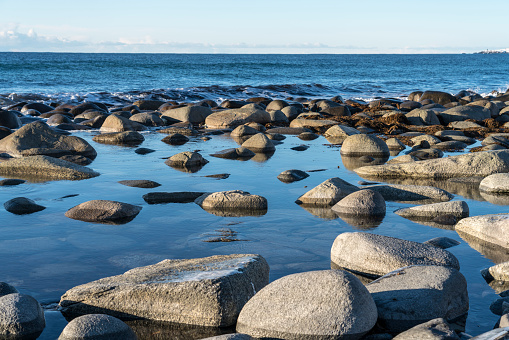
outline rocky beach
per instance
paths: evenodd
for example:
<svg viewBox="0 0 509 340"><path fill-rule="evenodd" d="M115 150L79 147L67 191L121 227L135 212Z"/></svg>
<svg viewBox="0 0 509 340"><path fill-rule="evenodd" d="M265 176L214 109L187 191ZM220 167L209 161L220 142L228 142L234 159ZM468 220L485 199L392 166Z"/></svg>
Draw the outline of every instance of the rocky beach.
<svg viewBox="0 0 509 340"><path fill-rule="evenodd" d="M0 193L4 206L4 238L0 240L0 251L8 263L0 284L0 338L13 339L480 339L509 338L508 262L509 188L509 91L485 95L467 89L454 94L436 90L413 92L401 97L381 97L368 101L340 96L317 98L288 96L278 98L262 96L193 101L142 99L120 105L97 101L73 102L13 101L0 110Z"/></svg>

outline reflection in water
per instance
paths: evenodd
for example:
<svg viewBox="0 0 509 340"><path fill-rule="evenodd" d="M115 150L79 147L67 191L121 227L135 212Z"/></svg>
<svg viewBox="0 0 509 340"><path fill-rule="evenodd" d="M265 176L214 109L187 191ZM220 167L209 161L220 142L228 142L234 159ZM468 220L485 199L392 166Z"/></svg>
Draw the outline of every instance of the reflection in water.
<svg viewBox="0 0 509 340"><path fill-rule="evenodd" d="M504 248L495 244L484 241L469 234L457 230L458 235L468 243L470 247L474 249L483 255L487 258L491 260L496 264L504 262L509 261L509 249Z"/></svg>
<svg viewBox="0 0 509 340"><path fill-rule="evenodd" d="M388 155L387 157L379 157L375 158L371 157L367 157L363 156L359 157L348 156L342 155L342 161L344 166L349 170L354 170L357 168L365 166L374 165L380 165L385 163L389 159Z"/></svg>
<svg viewBox="0 0 509 340"><path fill-rule="evenodd" d="M195 173L202 169L203 167L203 165L188 166L184 166L170 165L173 169L183 172L188 173Z"/></svg>
<svg viewBox="0 0 509 340"><path fill-rule="evenodd" d="M266 214L267 213L267 209L258 210L242 209L230 209L224 208L220 209L206 208L202 207L202 209L211 214L222 217L234 217L257 216L262 216Z"/></svg>
<svg viewBox="0 0 509 340"><path fill-rule="evenodd" d="M376 228L381 224L385 216L386 215L380 216L366 216L358 215L342 214L338 214L339 218L340 218L348 224L360 230L368 230Z"/></svg>
<svg viewBox="0 0 509 340"><path fill-rule="evenodd" d="M256 162L261 163L268 161L273 155L274 155L275 151L271 151L273 152L261 153L255 153L255 156L250 159Z"/></svg>
<svg viewBox="0 0 509 340"><path fill-rule="evenodd" d="M480 195L487 201L493 204L498 205L509 205L509 195L507 194L495 194L484 192L480 192Z"/></svg>
<svg viewBox="0 0 509 340"><path fill-rule="evenodd" d="M330 208L332 207L323 207L312 205L297 205L299 206L313 215L322 219L329 220L333 220L338 218L337 214Z"/></svg>
<svg viewBox="0 0 509 340"><path fill-rule="evenodd" d="M126 322L133 330L139 339L150 340L165 340L169 339L180 340L188 340L201 339L223 334L234 333L235 331L234 327L226 328L204 327L189 325L147 320L135 320Z"/></svg>

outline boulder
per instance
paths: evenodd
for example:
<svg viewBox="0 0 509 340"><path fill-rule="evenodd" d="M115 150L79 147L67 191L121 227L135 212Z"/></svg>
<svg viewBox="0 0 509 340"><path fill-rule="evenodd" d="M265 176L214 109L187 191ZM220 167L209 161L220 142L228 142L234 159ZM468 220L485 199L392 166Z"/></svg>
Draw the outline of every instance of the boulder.
<svg viewBox="0 0 509 340"><path fill-rule="evenodd" d="M266 130L266 133L270 134L274 134L291 135L298 135L302 133L303 132L311 132L311 130L306 128L298 127L293 127L295 128L289 127L279 127L277 128L273 128Z"/></svg>
<svg viewBox="0 0 509 340"><path fill-rule="evenodd" d="M367 189L356 191L348 195L335 204L332 208L333 211L341 215L352 215L375 216L384 216L386 212L386 206L385 201L381 194L375 191Z"/></svg>
<svg viewBox="0 0 509 340"><path fill-rule="evenodd" d="M504 213L502 214L495 214L476 216L463 219L456 224L455 229L460 235L465 234L472 236L484 243L488 243L500 246L504 248L509 248L509 214Z"/></svg>
<svg viewBox="0 0 509 340"><path fill-rule="evenodd" d="M62 124L68 124L73 123L73 120L67 115L61 114L55 113L57 114L53 114L46 122L48 125L52 126L56 126Z"/></svg>
<svg viewBox="0 0 509 340"><path fill-rule="evenodd" d="M284 108L285 107L289 106L288 102L287 102L283 100L273 100L267 105L266 109L267 111L276 110L280 110Z"/></svg>
<svg viewBox="0 0 509 340"><path fill-rule="evenodd" d="M263 110L244 108L240 108L238 109L234 109L219 111L215 112L211 114L205 119L205 123L209 129L214 129L233 128L250 122L254 122L262 124L266 124L270 122L271 118L269 113Z"/></svg>
<svg viewBox="0 0 509 340"><path fill-rule="evenodd" d="M77 116L88 111L100 111L106 113L108 112L108 108L103 103L89 102L85 102L70 108L72 109L68 112L71 114L76 117ZM62 108L62 105L57 108Z"/></svg>
<svg viewBox="0 0 509 340"><path fill-rule="evenodd" d="M469 119L480 121L491 118L491 111L483 107L477 106L457 106L442 112L438 114L444 125L457 121L463 121Z"/></svg>
<svg viewBox="0 0 509 340"><path fill-rule="evenodd" d="M506 327L502 328L497 328L490 331L471 338L468 340L508 340L509 338L509 327Z"/></svg>
<svg viewBox="0 0 509 340"><path fill-rule="evenodd" d="M164 126L165 122L162 120L158 114L151 112L143 112L132 115L129 119L129 120L140 123L141 124L145 126L152 127Z"/></svg>
<svg viewBox="0 0 509 340"><path fill-rule="evenodd" d="M63 330L58 340L137 340L137 337L133 330L126 324L117 318L104 314L88 314L76 318L69 322Z"/></svg>
<svg viewBox="0 0 509 340"><path fill-rule="evenodd" d="M504 172L509 172L509 150L502 150L498 151L488 151L465 154L443 158L426 160L408 163L379 165L362 167L355 169L355 172L362 177L373 178L405 177L418 178L427 178L442 179L456 177L488 176L495 173Z"/></svg>
<svg viewBox="0 0 509 340"><path fill-rule="evenodd" d="M175 134L177 133L186 136L196 136L200 133L191 126L185 127L176 126L172 126L164 129L158 130L159 133L170 134Z"/></svg>
<svg viewBox="0 0 509 340"><path fill-rule="evenodd" d="M165 162L166 165L176 168L187 169L192 172L198 171L204 165L209 162L201 156L198 152L185 151L174 155L168 158Z"/></svg>
<svg viewBox="0 0 509 340"><path fill-rule="evenodd" d="M141 207L125 203L115 201L103 200L92 200L80 204L68 210L65 214L66 217L77 220L88 222L115 224L121 224L126 223L134 219L138 215L142 208Z"/></svg>
<svg viewBox="0 0 509 340"><path fill-rule="evenodd" d="M133 105L137 106L141 111L145 110L154 111L156 110L165 103L164 101L156 100L141 99L134 102Z"/></svg>
<svg viewBox="0 0 509 340"><path fill-rule="evenodd" d="M498 264L482 270L481 273L483 277L484 277L486 281L490 282L494 280L501 281L509 282L509 262L504 262Z"/></svg>
<svg viewBox="0 0 509 340"><path fill-rule="evenodd" d="M444 141L446 142L441 142L434 145L433 144L433 148L434 148L445 151L451 152L456 151L460 151L464 149L468 146L467 144L460 141Z"/></svg>
<svg viewBox="0 0 509 340"><path fill-rule="evenodd" d="M117 182L121 184L130 187L145 188L153 188L158 187L162 184L149 180L123 180Z"/></svg>
<svg viewBox="0 0 509 340"><path fill-rule="evenodd" d="M386 140L386 144L388 147L390 151L397 151L404 150L406 147L406 145L401 142L398 138L390 138Z"/></svg>
<svg viewBox="0 0 509 340"><path fill-rule="evenodd" d="M125 131L123 132L117 132L105 133L92 137L93 141L100 143L106 144L123 145L138 145L142 143L145 139L141 133L134 131Z"/></svg>
<svg viewBox="0 0 509 340"><path fill-rule="evenodd" d="M340 105L338 106L332 107L328 107L321 110L320 113L327 114L333 116L344 116L348 117L351 116L351 112L348 106L346 105Z"/></svg>
<svg viewBox="0 0 509 340"><path fill-rule="evenodd" d="M243 147L238 147L240 148L232 148L220 151L209 155L211 156L219 158L232 159L247 159L251 158L255 156L254 152L248 149Z"/></svg>
<svg viewBox="0 0 509 340"><path fill-rule="evenodd" d="M442 318L449 322L458 322L461 318L465 319L469 308L469 303L466 279L458 270L448 267L429 265L414 265L398 269L370 283L366 287L371 294L377 306L378 312L378 324L390 333L400 333L425 322L438 318Z"/></svg>
<svg viewBox="0 0 509 340"><path fill-rule="evenodd" d="M431 340L460 340L460 339L452 327L448 324L446 320L442 318L437 318L424 323L423 323L411 328L408 330L397 335L393 340L424 340L422 339Z"/></svg>
<svg viewBox="0 0 509 340"><path fill-rule="evenodd" d="M114 114L107 116L107 117L104 121L100 129L101 131L112 132L117 132L132 131L136 129L133 126L133 122L128 119L118 115L113 115Z"/></svg>
<svg viewBox="0 0 509 340"><path fill-rule="evenodd" d="M5 282L0 282L0 297L1 297L8 294L18 293L17 289L14 287Z"/></svg>
<svg viewBox="0 0 509 340"><path fill-rule="evenodd" d="M290 128L304 128L319 129L334 125L340 124L336 121L332 120L319 119L315 119L301 118L297 117L296 119L292 120L290 124Z"/></svg>
<svg viewBox="0 0 509 340"><path fill-rule="evenodd" d="M341 155L350 156L361 156L368 155L374 157L388 157L390 153L389 149L386 144L383 140L375 136L363 134L354 134L356 135L351 135L346 138L343 143L340 151Z"/></svg>
<svg viewBox="0 0 509 340"><path fill-rule="evenodd" d="M299 197L296 202L297 204L306 205L328 206L332 206L348 195L359 190L359 188L339 178L336 177L328 179Z"/></svg>
<svg viewBox="0 0 509 340"><path fill-rule="evenodd" d="M239 190L233 190L227 191L207 193L199 197L194 202L207 211L212 210L212 211L217 210L234 211L238 210L251 211L267 211L267 199L258 195L253 195L248 192L246 192Z"/></svg>
<svg viewBox="0 0 509 340"><path fill-rule="evenodd" d="M372 277L377 277L388 273L401 267L413 265L428 265L447 266L459 270L459 263L455 256L445 250L426 244L385 236L360 232L354 232L352 233L342 233L335 240L331 249L331 260L334 265L365 276Z"/></svg>
<svg viewBox="0 0 509 340"><path fill-rule="evenodd" d="M4 207L7 211L18 215L29 214L44 210L46 207L36 204L33 200L23 197L18 197L10 200L4 203Z"/></svg>
<svg viewBox="0 0 509 340"><path fill-rule="evenodd" d="M325 132L324 135L327 139L328 137L335 138L345 138L351 135L361 134L360 133L357 129L343 125L334 125Z"/></svg>
<svg viewBox="0 0 509 340"><path fill-rule="evenodd" d="M163 138L161 141L167 144L172 145L182 145L188 142L189 140L189 138L179 133L173 133L175 134L171 134Z"/></svg>
<svg viewBox="0 0 509 340"><path fill-rule="evenodd" d="M363 188L376 191L382 195L384 199L388 201L407 202L414 202L419 201L424 203L427 202L431 203L434 202L446 202L451 200L454 196L445 190L430 186L407 185L391 184L385 185L372 185L366 186Z"/></svg>
<svg viewBox="0 0 509 340"><path fill-rule="evenodd" d="M199 124L204 123L207 117L213 113L210 107L200 106L186 106L183 107L167 110L163 112L163 116L172 118L182 122L189 122L193 124Z"/></svg>
<svg viewBox="0 0 509 340"><path fill-rule="evenodd" d="M26 340L36 339L42 332L45 326L45 319L43 310L38 302L32 297L27 295L16 293L12 293L0 297L0 339L28 339Z"/></svg>
<svg viewBox="0 0 509 340"><path fill-rule="evenodd" d="M56 157L72 154L81 155L93 159L97 156L97 152L90 144L80 137L70 136L66 136L56 132L43 122L33 122L22 127L15 132L0 140L0 153L4 152L14 157L30 156L37 155L46 155Z"/></svg>
<svg viewBox="0 0 509 340"><path fill-rule="evenodd" d="M439 91L426 91L421 94L421 95L418 101L422 103L425 100L430 100L435 103L442 105L453 102L457 102L459 100L452 95L448 93Z"/></svg>
<svg viewBox="0 0 509 340"><path fill-rule="evenodd" d="M235 137L242 137L255 135L261 132L251 126L245 125L241 125L237 127L230 133L230 136Z"/></svg>
<svg viewBox="0 0 509 340"><path fill-rule="evenodd" d="M51 106L41 103L34 102L34 103L25 104L21 109L21 113L24 113L29 110L35 110L41 113L46 113L54 110L55 108Z"/></svg>
<svg viewBox="0 0 509 340"><path fill-rule="evenodd" d="M98 176L100 174L87 167L81 166L74 163L52 157L39 155L40 156L30 156L17 159L11 159L0 163L0 175L23 178L33 180L77 180L86 179Z"/></svg>
<svg viewBox="0 0 509 340"><path fill-rule="evenodd" d="M469 209L467 203L464 201L454 201L450 202L445 202L430 204L422 205L406 208L399 209L393 212L398 215L406 218L425 219L432 219L438 216L443 215L453 215L458 219L465 218L469 216Z"/></svg>
<svg viewBox="0 0 509 340"><path fill-rule="evenodd" d="M292 170L286 170L280 173L277 177L281 182L287 183L291 183L293 182L302 180L310 176L309 175L309 174L303 171L294 169L290 169Z"/></svg>
<svg viewBox="0 0 509 340"><path fill-rule="evenodd" d="M0 109L0 126L11 129L16 129L22 126L22 123L20 119L17 114L11 111L7 111Z"/></svg>
<svg viewBox="0 0 509 340"><path fill-rule="evenodd" d="M441 142L441 140L435 136L429 135L424 134L424 135L417 136L411 139L412 142L414 146L419 146L429 148L429 146L434 145ZM425 143L422 142L427 142Z"/></svg>
<svg viewBox="0 0 509 340"><path fill-rule="evenodd" d="M289 119L288 118L282 111L278 110L273 110L275 111L268 111L271 118L271 123L278 124L282 124L284 125L289 123Z"/></svg>
<svg viewBox="0 0 509 340"><path fill-rule="evenodd" d="M442 249L446 249L460 244L460 242L456 240L446 237L436 237L422 243L427 244L429 244Z"/></svg>
<svg viewBox="0 0 509 340"><path fill-rule="evenodd" d="M493 193L509 193L509 173L497 173L486 177L482 180L479 186L479 190L484 192Z"/></svg>
<svg viewBox="0 0 509 340"><path fill-rule="evenodd" d="M280 110L288 119L290 121L294 119L301 113L302 113L302 110L297 108L293 106L286 106Z"/></svg>
<svg viewBox="0 0 509 340"><path fill-rule="evenodd" d="M236 333L232 333L234 334L225 334L207 338L201 339L204 340L254 340L252 337L246 334Z"/></svg>
<svg viewBox="0 0 509 340"><path fill-rule="evenodd" d="M204 326L225 327L234 325L241 310L246 302L269 282L269 266L263 257L256 255L235 254L193 259L175 260L164 260L156 264L132 269L123 274L105 278L72 288L61 297L60 304L65 314L76 315L94 313L102 313L125 319L138 318Z"/></svg>
<svg viewBox="0 0 509 340"><path fill-rule="evenodd" d="M266 135L259 133L254 135L247 140L242 144L242 147L250 150L256 153L270 153L275 151L275 147L273 143Z"/></svg>
<svg viewBox="0 0 509 340"><path fill-rule="evenodd" d="M359 339L373 328L377 319L376 307L371 297L362 283L353 275L344 271L332 270L299 273L289 275L272 282L254 296L244 307L240 313L236 328L238 332L247 334L256 338L271 339Z"/></svg>
<svg viewBox="0 0 509 340"><path fill-rule="evenodd" d="M435 113L435 111L431 110L422 109L418 108L411 111L405 114L405 116L410 123L410 124L415 125L440 125L440 122L438 118Z"/></svg>
<svg viewBox="0 0 509 340"><path fill-rule="evenodd" d="M204 192L153 192L143 195L143 199L149 204L175 203L190 203L195 201L199 197L205 194Z"/></svg>

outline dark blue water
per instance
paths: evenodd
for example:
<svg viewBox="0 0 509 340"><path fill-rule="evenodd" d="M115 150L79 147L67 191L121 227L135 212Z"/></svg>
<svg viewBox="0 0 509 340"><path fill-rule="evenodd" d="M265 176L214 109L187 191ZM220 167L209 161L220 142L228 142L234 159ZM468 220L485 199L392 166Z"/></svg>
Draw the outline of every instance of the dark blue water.
<svg viewBox="0 0 509 340"><path fill-rule="evenodd" d="M495 90L504 91L509 87L509 54L488 55L484 54L444 55L232 55L198 54L119 54L33 53L0 53L0 95L7 96L12 93L44 95L38 100L54 100L77 101L86 99L116 102L147 97L183 100L238 98L255 96L285 97L290 96L319 97L339 95L349 98L402 97L416 90L441 90L454 93L468 88L479 93L488 93Z"/></svg>

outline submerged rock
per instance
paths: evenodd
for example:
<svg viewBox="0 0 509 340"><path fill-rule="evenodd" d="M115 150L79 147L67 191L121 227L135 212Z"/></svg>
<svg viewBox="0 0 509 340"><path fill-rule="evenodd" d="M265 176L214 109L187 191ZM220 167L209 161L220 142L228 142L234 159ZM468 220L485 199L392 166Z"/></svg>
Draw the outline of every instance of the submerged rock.
<svg viewBox="0 0 509 340"><path fill-rule="evenodd" d="M143 199L149 204L177 203L191 203L195 201L199 197L205 194L204 192L153 192L143 195Z"/></svg>
<svg viewBox="0 0 509 340"><path fill-rule="evenodd" d="M36 204L33 200L23 197L18 197L10 200L4 203L4 207L7 211L18 215L29 214L44 210L46 207Z"/></svg>
<svg viewBox="0 0 509 340"><path fill-rule="evenodd" d="M149 180L123 180L118 182L119 183L123 185L131 187L144 188L153 188L158 187L162 184Z"/></svg>
<svg viewBox="0 0 509 340"><path fill-rule="evenodd" d="M234 325L243 306L252 296L269 282L269 268L267 262L260 255L222 255L203 258L179 260L165 260L153 265L131 269L123 274L105 278L72 288L61 297L60 304L65 314L72 315L95 313L102 313L125 319L139 318L205 326L225 327Z"/></svg>
<svg viewBox="0 0 509 340"><path fill-rule="evenodd" d="M190 172L195 172L201 169L202 166L209 162L205 159L197 152L186 151L172 156L168 158L165 162L165 164L174 168L178 168L186 170Z"/></svg>
<svg viewBox="0 0 509 340"><path fill-rule="evenodd" d="M375 325L377 318L376 307L372 298L362 283L353 275L345 271L330 270L307 272L289 275L272 282L259 292L245 305L240 314L237 324L237 331L257 338L298 339L359 339Z"/></svg>
<svg viewBox="0 0 509 340"><path fill-rule="evenodd" d="M66 217L87 222L119 224L127 223L136 217L142 209L141 207L121 202L104 200L92 200L80 204L68 210L65 214Z"/></svg>

